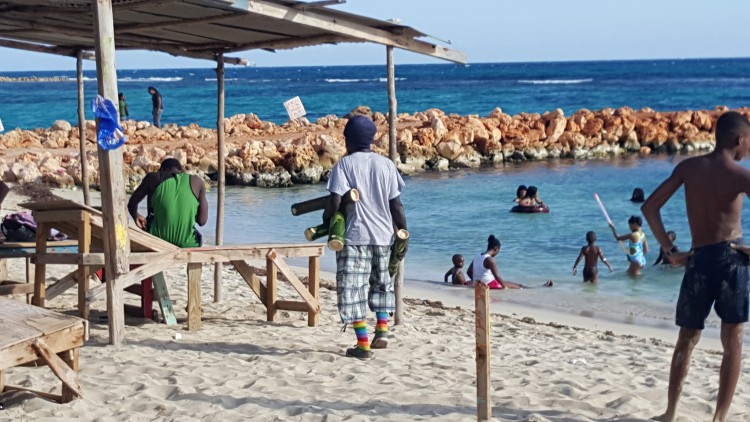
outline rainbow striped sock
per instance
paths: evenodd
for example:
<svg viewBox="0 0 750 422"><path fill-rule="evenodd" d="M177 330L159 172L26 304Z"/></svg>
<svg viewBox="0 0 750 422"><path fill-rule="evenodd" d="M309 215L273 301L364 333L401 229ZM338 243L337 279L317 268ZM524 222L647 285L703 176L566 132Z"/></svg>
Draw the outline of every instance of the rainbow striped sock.
<svg viewBox="0 0 750 422"><path fill-rule="evenodd" d="M388 332L388 316L389 316L387 312L376 312L376 320L377 318L376 331L379 332Z"/></svg>
<svg viewBox="0 0 750 422"><path fill-rule="evenodd" d="M365 351L370 351L370 345L369 338L367 332L366 321L355 321L352 323L357 339L357 347Z"/></svg>

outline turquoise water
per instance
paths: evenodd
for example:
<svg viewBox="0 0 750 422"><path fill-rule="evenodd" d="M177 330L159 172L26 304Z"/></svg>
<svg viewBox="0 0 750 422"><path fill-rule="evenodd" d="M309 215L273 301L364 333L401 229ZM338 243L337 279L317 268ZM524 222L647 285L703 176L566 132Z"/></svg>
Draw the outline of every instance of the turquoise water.
<svg viewBox="0 0 750 422"><path fill-rule="evenodd" d="M647 193L653 190L683 157L632 158L581 162L565 160L439 173L425 173L406 178L407 188L402 194L412 238L407 263L407 279L412 283L421 283L443 289L442 276L451 266L451 254L461 253L469 260L485 249L487 236L492 233L499 237L503 246L498 260L501 274L508 279L530 285L540 285L549 278L555 281L555 288L498 293L497 297L504 300L567 310L624 316L671 319L683 271L651 267L659 249L648 227L644 227L652 250L647 256L649 264L641 278L632 281L625 273L627 263L593 197L594 192L599 194L619 232L626 233L628 216L640 215L639 207L628 200L634 186L642 187ZM320 222L319 212L293 218L289 210L291 203L326 194L324 185L272 190L253 188L231 188L227 190L226 243L281 242L305 242L303 230ZM601 265L599 286L584 285L579 277L571 274L572 266L588 230L597 231L600 245L616 269L612 275ZM540 188L540 197L552 207L549 214L509 214L516 187L520 184L534 184ZM690 249L690 238L685 215L683 194L681 189L663 211L665 224L677 233L677 244L684 249ZM330 271L334 268L333 253L327 251L322 266ZM209 220L207 232L213 232L214 222ZM209 200L213 205L216 192L211 192ZM210 242L214 233L207 233Z"/></svg>

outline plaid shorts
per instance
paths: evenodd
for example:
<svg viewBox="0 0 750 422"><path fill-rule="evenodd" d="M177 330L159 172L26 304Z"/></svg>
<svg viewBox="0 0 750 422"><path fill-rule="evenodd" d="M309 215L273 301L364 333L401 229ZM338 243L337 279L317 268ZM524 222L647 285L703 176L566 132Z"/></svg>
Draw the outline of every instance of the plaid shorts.
<svg viewBox="0 0 750 422"><path fill-rule="evenodd" d="M346 324L355 321L364 321L367 316L367 304L372 312L393 312L395 308L395 301L392 282L388 270L388 265L390 254L390 246L369 246L365 245L351 246L347 245L336 254L337 262L337 270L336 274L338 307L342 322Z"/></svg>

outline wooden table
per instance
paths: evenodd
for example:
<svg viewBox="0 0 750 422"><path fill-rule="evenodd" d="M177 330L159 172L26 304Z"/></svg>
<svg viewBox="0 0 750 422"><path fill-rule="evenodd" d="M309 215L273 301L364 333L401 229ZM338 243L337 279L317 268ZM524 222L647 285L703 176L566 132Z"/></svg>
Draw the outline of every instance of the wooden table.
<svg viewBox="0 0 750 422"><path fill-rule="evenodd" d="M78 381L79 349L85 342L86 322L81 319L20 302L0 297L0 393L11 391L29 391L44 398L64 403L83 397L83 391ZM10 368L37 361L48 366L62 382L62 391L60 395L37 391L22 387L4 385L4 373Z"/></svg>
<svg viewBox="0 0 750 422"><path fill-rule="evenodd" d="M34 291L34 266L31 265L30 260L36 252L36 242L6 242L0 243L0 295L23 294L27 294L27 303L30 303L31 296ZM12 280L8 278L7 265L7 259L22 258L26 260L26 275L24 281L18 280ZM48 244L47 250L51 252L56 252L60 253L67 252L78 252L78 243L74 241L55 241Z"/></svg>

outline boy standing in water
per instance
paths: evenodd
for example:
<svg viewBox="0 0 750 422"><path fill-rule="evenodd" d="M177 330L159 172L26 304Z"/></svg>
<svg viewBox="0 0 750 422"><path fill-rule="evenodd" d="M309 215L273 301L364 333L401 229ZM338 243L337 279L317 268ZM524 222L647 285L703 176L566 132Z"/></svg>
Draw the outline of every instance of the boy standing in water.
<svg viewBox="0 0 750 422"><path fill-rule="evenodd" d="M444 275L444 282L448 283L448 277L451 276L452 284L457 285L466 285L467 283L463 273L462 269L464 265L464 258L461 254L456 254L452 256L453 267Z"/></svg>
<svg viewBox="0 0 750 422"><path fill-rule="evenodd" d="M706 155L688 159L677 165L670 177L659 186L642 206L642 210L658 242L675 264L687 264L677 305L676 324L681 327L672 359L670 371L667 408L664 414L654 418L660 421L676 421L677 406L690 363L692 351L700 338L704 323L713 305L722 322L721 339L724 351L720 370L717 403L713 421L726 421L740 372L744 323L748 321L748 298L750 275L748 270L750 247L743 245L741 217L742 201L750 192L750 171L736 163L747 155L750 144L750 121L739 113L727 112L718 119L715 132L716 144L714 151ZM683 184L688 218L692 239L692 250L688 253L677 252L667 234L659 211Z"/></svg>
<svg viewBox="0 0 750 422"><path fill-rule="evenodd" d="M598 283L598 260L601 259L604 264L609 268L610 272L613 272L613 268L604 255L599 246L595 244L596 240L596 233L590 230L586 235L587 246L582 247L573 267L573 275L577 274L577 267L581 259L585 257L583 273L583 281L586 282Z"/></svg>

